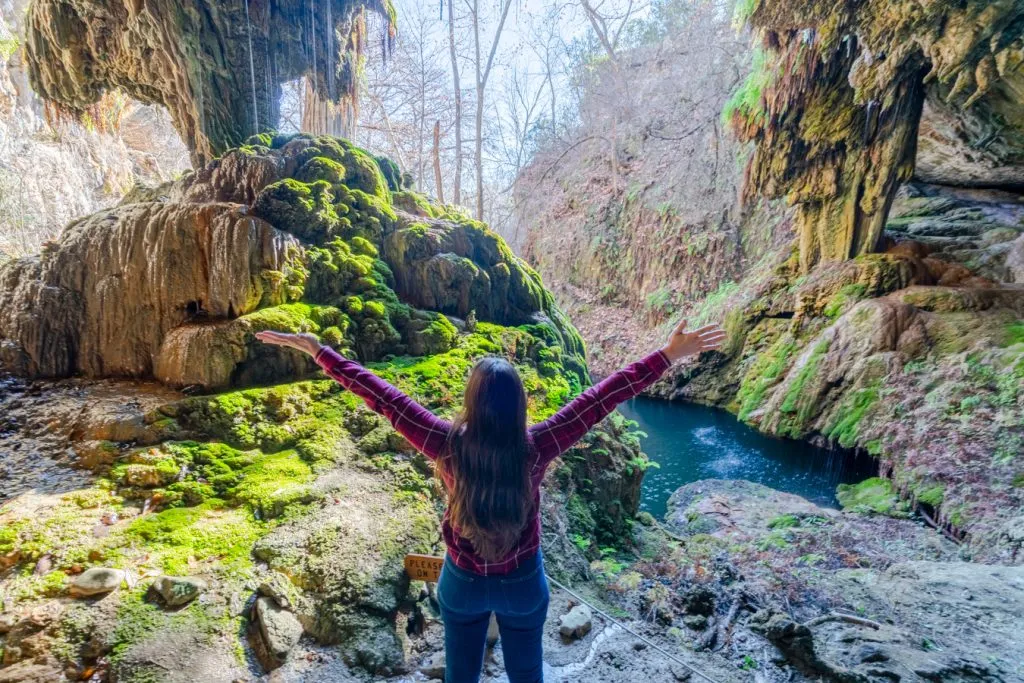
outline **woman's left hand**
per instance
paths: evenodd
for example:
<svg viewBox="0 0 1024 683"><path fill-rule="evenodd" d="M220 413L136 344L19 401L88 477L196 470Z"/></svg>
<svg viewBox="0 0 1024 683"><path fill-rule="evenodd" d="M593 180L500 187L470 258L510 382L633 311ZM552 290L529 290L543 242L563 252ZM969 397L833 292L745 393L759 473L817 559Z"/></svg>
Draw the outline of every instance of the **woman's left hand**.
<svg viewBox="0 0 1024 683"><path fill-rule="evenodd" d="M671 362L707 351L713 351L721 347L725 340L727 335L716 323L702 327L692 332L686 332L687 320L682 320L673 330L666 345L661 350Z"/></svg>
<svg viewBox="0 0 1024 683"><path fill-rule="evenodd" d="M256 333L255 337L262 342L274 345L289 347L303 352L315 357L322 347L318 338L314 335L310 333L303 333L295 334L272 331L267 330Z"/></svg>

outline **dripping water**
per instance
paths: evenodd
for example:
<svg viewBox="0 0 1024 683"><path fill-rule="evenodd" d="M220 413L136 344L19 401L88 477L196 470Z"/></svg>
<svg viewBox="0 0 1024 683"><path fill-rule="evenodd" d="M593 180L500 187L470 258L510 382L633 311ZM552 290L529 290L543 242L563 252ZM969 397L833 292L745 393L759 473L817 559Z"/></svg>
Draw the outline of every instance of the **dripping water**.
<svg viewBox="0 0 1024 683"><path fill-rule="evenodd" d="M255 80L252 33L249 9L249 0L244 0L247 25L250 74L254 122L254 133L259 133L260 128L259 125L257 100Z"/></svg>

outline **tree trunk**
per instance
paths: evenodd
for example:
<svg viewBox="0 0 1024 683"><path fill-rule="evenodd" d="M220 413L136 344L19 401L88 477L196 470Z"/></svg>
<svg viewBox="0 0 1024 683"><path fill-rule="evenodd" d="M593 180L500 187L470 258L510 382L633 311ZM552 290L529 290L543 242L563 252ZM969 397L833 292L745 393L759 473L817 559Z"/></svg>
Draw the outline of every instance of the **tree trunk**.
<svg viewBox="0 0 1024 683"><path fill-rule="evenodd" d="M482 130L483 108L483 87L477 87L477 99L475 117L475 152L474 156L476 180L476 218L480 221L484 220L483 175L482 152Z"/></svg>
<svg viewBox="0 0 1024 683"><path fill-rule="evenodd" d="M462 99L455 39L453 11L453 0L448 0L448 14L449 44L453 78L454 96L455 159L455 165L453 183L453 203L457 205L461 203L462 153Z"/></svg>
<svg viewBox="0 0 1024 683"><path fill-rule="evenodd" d="M439 145L440 141L440 121L435 121L433 132L433 148L432 152L433 158L433 167L435 179L436 195L438 202L443 205L444 203L444 197L441 170Z"/></svg>

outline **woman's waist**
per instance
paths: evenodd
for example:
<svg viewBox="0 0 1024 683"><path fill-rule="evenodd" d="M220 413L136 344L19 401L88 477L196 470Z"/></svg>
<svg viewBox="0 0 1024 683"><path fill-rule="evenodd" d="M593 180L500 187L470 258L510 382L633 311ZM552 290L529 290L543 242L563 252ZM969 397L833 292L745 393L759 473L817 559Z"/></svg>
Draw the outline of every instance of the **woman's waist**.
<svg viewBox="0 0 1024 683"><path fill-rule="evenodd" d="M445 568L450 571L466 579L473 579L491 577L499 577L505 581L533 575L544 564L539 542L531 547L524 547L495 562L487 562L471 551L461 551L457 548L449 546L445 556Z"/></svg>

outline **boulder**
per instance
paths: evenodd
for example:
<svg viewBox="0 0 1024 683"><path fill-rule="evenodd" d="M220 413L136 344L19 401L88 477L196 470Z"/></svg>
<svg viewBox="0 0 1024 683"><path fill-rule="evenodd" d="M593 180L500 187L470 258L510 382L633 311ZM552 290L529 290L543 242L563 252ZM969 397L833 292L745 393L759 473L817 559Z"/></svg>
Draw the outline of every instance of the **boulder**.
<svg viewBox="0 0 1024 683"><path fill-rule="evenodd" d="M124 579L124 572L118 569L95 567L87 570L73 580L70 587L70 593L72 597L82 598L95 596L109 593L117 589Z"/></svg>
<svg viewBox="0 0 1024 683"><path fill-rule="evenodd" d="M592 613L589 607L583 604L574 606L568 613L561 616L559 620L559 630L560 634L564 639L573 640L584 637L592 629Z"/></svg>
<svg viewBox="0 0 1024 683"><path fill-rule="evenodd" d="M303 634L303 629L302 625L293 613L280 607L273 599L261 597L256 600L254 609L256 618L259 624L261 636L269 652L280 661L284 660L291 649L296 645Z"/></svg>

